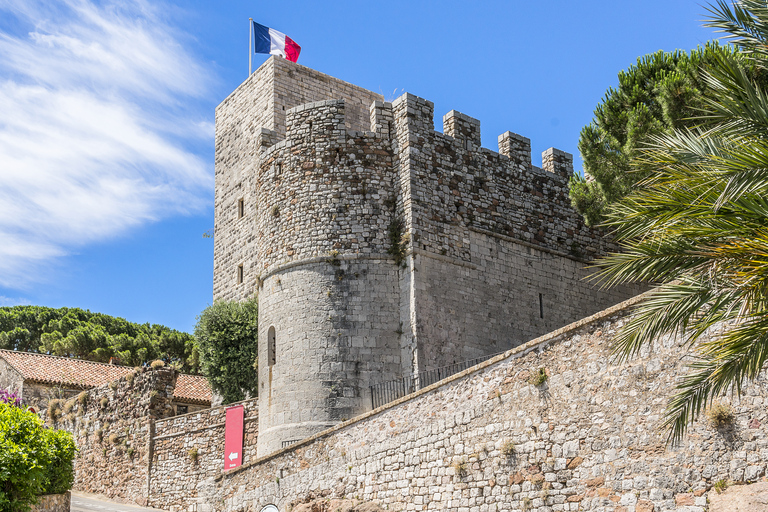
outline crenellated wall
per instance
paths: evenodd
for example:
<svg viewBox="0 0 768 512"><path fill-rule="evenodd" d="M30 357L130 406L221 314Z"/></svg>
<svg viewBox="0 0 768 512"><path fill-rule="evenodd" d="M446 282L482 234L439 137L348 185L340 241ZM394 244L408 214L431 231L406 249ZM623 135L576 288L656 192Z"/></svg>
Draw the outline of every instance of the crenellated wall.
<svg viewBox="0 0 768 512"><path fill-rule="evenodd" d="M215 149L215 176L214 269L213 298L242 300L256 293L258 270L255 263L256 227L253 219L259 198L255 191L255 176L259 165L258 154L264 134L285 137L286 112L294 106L326 99L346 99L347 124L354 130L367 130L369 126L369 107L371 103L382 99L381 95L278 57L271 57L216 108ZM243 283L238 283L238 265L245 267ZM239 200L244 204L244 215L240 216Z"/></svg>
<svg viewBox="0 0 768 512"><path fill-rule="evenodd" d="M603 291L587 281L586 262L614 248L601 232L588 228L570 205L567 185L573 172L571 155L552 148L542 155L542 169L531 165L529 139L509 132L499 137L499 153L480 147L480 121L453 110L443 118L443 134L434 130L433 103L406 93L390 104L355 86L317 78L316 72L285 60L271 59L217 109L217 217L213 298L239 299L259 295L259 389L261 398L259 454L265 454L371 408L370 386L410 374L501 352L625 299L641 290L636 286ZM288 108L275 108L277 97L285 107L309 95L313 101ZM304 96L282 92L297 89L312 91ZM238 209L238 196L246 202Z"/></svg>

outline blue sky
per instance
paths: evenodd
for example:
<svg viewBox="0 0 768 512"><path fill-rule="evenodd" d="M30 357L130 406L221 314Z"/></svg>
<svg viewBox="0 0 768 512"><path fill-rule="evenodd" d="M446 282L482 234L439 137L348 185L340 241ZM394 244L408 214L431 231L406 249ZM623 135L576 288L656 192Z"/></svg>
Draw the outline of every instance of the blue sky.
<svg viewBox="0 0 768 512"><path fill-rule="evenodd" d="M213 227L214 108L248 76L248 17L287 34L303 47L299 63L394 98L406 91L433 101L437 126L451 108L481 120L483 146L496 150L496 137L507 129L531 138L534 165L540 165L540 153L551 146L574 154L576 169L582 168L577 149L578 134L619 72L645 54L658 50L691 49L717 36L700 25L706 9L697 1L448 1L331 2L172 1L0 0L0 306L21 304L80 307L140 322L158 323L191 332L197 314L212 301L212 240L201 235ZM254 55L254 70L267 56Z"/></svg>

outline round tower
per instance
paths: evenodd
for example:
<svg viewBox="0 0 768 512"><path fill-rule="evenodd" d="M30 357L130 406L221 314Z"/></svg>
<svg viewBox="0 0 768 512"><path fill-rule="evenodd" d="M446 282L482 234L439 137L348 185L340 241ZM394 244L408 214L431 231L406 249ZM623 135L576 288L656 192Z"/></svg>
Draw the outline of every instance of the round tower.
<svg viewBox="0 0 768 512"><path fill-rule="evenodd" d="M399 240L398 228L403 224L396 214L396 177L389 137L383 134L346 132L343 100L334 100L303 105L287 111L286 139L262 151L256 183L257 205L257 262L259 270L259 456L267 454L370 409L369 384L402 376L399 267L392 240Z"/></svg>

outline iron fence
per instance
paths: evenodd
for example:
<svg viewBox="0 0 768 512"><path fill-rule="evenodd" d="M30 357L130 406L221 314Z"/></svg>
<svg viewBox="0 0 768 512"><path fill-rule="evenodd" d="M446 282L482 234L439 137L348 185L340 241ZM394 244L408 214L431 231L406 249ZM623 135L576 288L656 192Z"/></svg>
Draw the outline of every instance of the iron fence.
<svg viewBox="0 0 768 512"><path fill-rule="evenodd" d="M414 392L483 362L496 356L504 352L500 352L430 370L426 370L421 372L390 381L384 382L370 386L372 405L374 409L402 397Z"/></svg>

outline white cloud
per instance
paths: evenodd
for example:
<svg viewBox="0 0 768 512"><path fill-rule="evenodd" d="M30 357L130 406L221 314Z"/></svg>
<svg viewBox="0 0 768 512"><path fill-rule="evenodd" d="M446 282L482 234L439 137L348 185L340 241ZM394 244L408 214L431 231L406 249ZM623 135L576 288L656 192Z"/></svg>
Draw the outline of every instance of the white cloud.
<svg viewBox="0 0 768 512"><path fill-rule="evenodd" d="M0 0L0 15L15 29L0 29L0 287L20 288L41 275L40 269L79 246L110 237L163 217L200 211L209 200L212 183L211 164L192 148L212 139L213 128L204 111L196 113L209 87L209 72L184 48L188 36L162 18L162 6L137 0L96 4L80 0L63 0L54 3L31 0Z"/></svg>

